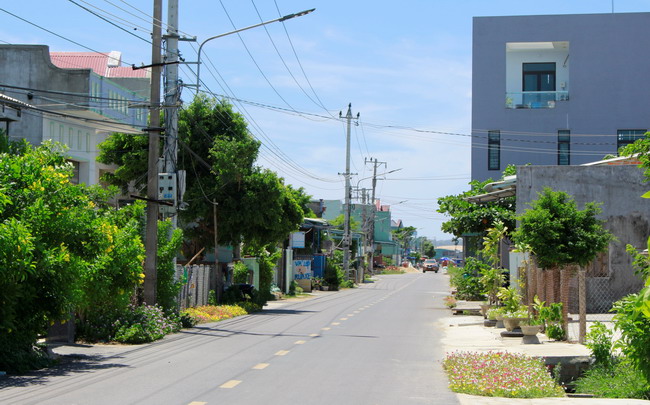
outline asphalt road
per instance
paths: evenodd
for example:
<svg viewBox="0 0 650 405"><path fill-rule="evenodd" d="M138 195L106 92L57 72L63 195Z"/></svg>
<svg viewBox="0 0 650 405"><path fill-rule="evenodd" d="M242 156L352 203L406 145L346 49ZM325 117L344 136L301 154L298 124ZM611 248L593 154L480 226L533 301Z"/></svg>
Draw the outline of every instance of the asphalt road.
<svg viewBox="0 0 650 405"><path fill-rule="evenodd" d="M448 294L447 277L441 274L413 274L382 276L376 282L365 284L360 288L322 294L315 298L279 306L274 304L260 313L186 330L156 343L132 347L121 353L105 357L87 357L68 362L58 368L20 377L10 377L0 380L0 404L171 404L177 405L250 404L458 404L456 396L448 390L446 378L440 362L444 354L440 344L442 331L437 328L438 318L447 315L441 298Z"/></svg>

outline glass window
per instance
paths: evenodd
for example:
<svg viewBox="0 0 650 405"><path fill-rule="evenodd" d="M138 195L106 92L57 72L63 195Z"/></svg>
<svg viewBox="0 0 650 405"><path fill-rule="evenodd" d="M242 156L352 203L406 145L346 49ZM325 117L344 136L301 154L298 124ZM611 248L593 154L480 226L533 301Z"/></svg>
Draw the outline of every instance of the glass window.
<svg viewBox="0 0 650 405"><path fill-rule="evenodd" d="M625 130L618 130L617 135L617 152L620 148L635 142L637 140L645 138L646 129L627 129Z"/></svg>
<svg viewBox="0 0 650 405"><path fill-rule="evenodd" d="M555 86L556 64L554 63L523 63L523 91L555 91Z"/></svg>
<svg viewBox="0 0 650 405"><path fill-rule="evenodd" d="M558 158L557 165L570 165L570 130L558 130Z"/></svg>
<svg viewBox="0 0 650 405"><path fill-rule="evenodd" d="M500 131L495 130L493 131L488 131L488 170L500 170Z"/></svg>

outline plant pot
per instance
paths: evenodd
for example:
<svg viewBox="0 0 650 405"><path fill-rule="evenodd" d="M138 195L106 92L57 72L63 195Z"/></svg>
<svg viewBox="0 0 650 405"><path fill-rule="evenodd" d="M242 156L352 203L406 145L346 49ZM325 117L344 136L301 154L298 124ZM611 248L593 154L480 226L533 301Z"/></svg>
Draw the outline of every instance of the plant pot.
<svg viewBox="0 0 650 405"><path fill-rule="evenodd" d="M489 304L481 304L480 307L481 314L483 315L484 319L487 319L487 311L493 306Z"/></svg>
<svg viewBox="0 0 650 405"><path fill-rule="evenodd" d="M519 327L521 321L525 319L526 318L505 318L503 319L504 325L507 331L512 331L516 328Z"/></svg>
<svg viewBox="0 0 650 405"><path fill-rule="evenodd" d="M539 325L520 325L522 332L525 336L534 336L541 331L541 326Z"/></svg>

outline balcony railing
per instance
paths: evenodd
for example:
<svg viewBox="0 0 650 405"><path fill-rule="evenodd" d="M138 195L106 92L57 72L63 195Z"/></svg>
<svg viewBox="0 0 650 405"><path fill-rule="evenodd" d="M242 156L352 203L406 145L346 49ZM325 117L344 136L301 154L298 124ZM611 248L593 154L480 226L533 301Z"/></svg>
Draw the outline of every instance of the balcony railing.
<svg viewBox="0 0 650 405"><path fill-rule="evenodd" d="M530 109L555 108L557 102L565 101L569 100L569 91L555 91L551 92L539 91L530 91L528 92L506 92L506 108L515 109Z"/></svg>

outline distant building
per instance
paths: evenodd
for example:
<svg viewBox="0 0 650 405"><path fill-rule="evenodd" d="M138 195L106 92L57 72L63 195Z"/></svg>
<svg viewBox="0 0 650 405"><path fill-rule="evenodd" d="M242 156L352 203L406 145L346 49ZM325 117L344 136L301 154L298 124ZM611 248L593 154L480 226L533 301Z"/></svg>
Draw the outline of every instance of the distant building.
<svg viewBox="0 0 650 405"><path fill-rule="evenodd" d="M473 23L472 145L472 180L498 179L508 164L559 165L577 165L600 159L609 154L616 154L619 148L641 137L650 127L650 117L645 100L650 92L650 82L647 78L647 67L650 62L650 37L646 34L650 22L650 13L491 17L475 17Z"/></svg>
<svg viewBox="0 0 650 405"><path fill-rule="evenodd" d="M148 73L141 71L131 74L131 70L120 66L118 51L107 54L83 53L50 53L48 47L43 45L0 45L0 91L2 104L11 108L0 111L0 120L5 122L4 128L11 139L24 139L36 146L49 139L67 146L69 160L75 167L74 183L97 184L102 173L113 168L96 162L98 151L97 145L113 132L140 134L147 121L146 97L143 90L149 83Z"/></svg>

